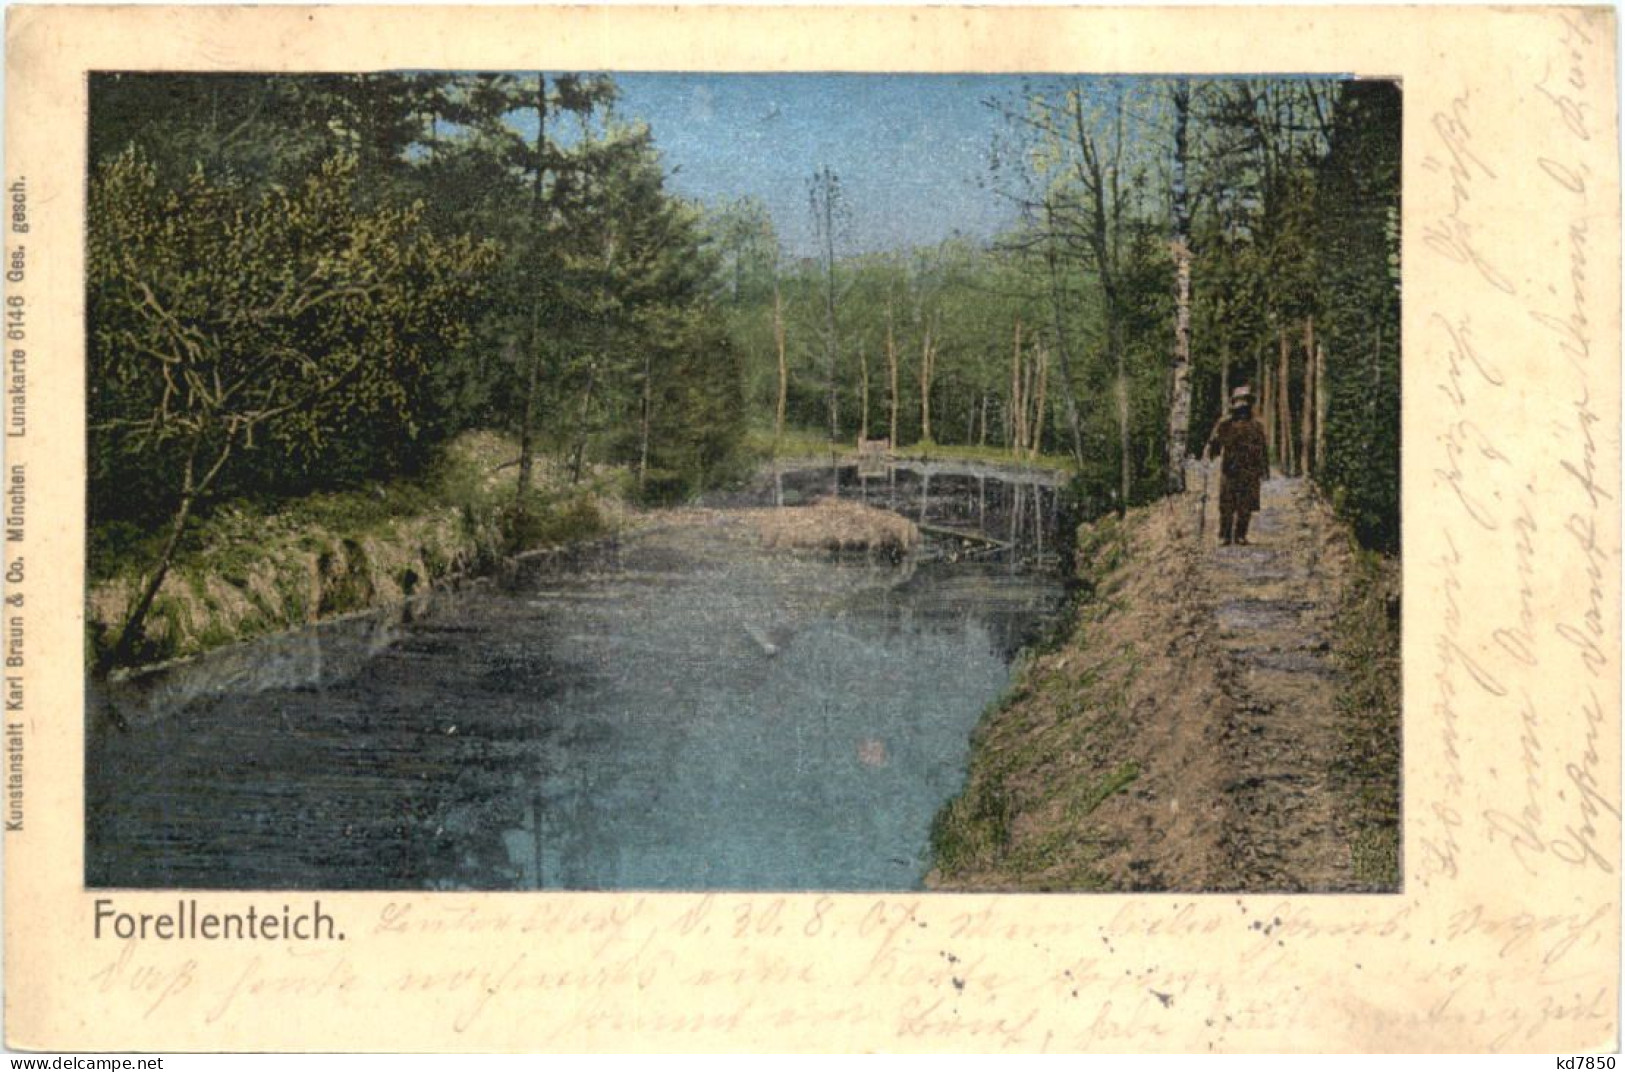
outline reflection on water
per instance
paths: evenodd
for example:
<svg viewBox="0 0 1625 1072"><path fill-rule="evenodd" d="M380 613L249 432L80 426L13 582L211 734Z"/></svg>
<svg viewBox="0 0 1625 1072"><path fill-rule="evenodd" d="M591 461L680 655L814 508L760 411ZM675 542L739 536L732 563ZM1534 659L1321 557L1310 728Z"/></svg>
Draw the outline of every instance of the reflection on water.
<svg viewBox="0 0 1625 1072"><path fill-rule="evenodd" d="M131 735L95 734L87 760L88 881L93 885L304 888L644 888L893 889L917 887L925 870L930 817L961 785L972 726L1007 683L1011 656L1057 608L1062 592L1053 576L974 559L899 567L758 554L700 528L642 536L592 568L523 578L513 591L464 593L421 622L403 625L355 665L290 685L286 673L258 686L233 678L143 722Z"/></svg>

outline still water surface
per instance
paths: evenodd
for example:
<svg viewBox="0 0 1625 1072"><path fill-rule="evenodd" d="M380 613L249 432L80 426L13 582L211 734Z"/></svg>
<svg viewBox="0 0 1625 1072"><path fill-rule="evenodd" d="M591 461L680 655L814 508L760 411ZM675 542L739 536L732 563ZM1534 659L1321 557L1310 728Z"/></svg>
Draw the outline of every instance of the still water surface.
<svg viewBox="0 0 1625 1072"><path fill-rule="evenodd" d="M1064 591L1055 573L984 558L899 565L764 553L704 527L683 526L641 535L572 568L532 571L509 590L472 590L446 598L423 620L384 628L362 621L260 643L252 675L188 668L194 679L126 734L92 731L87 758L87 879L91 885L147 887L417 889L910 889L924 878L931 816L962 786L971 732L981 712L1007 685L1015 652L1057 615Z"/></svg>

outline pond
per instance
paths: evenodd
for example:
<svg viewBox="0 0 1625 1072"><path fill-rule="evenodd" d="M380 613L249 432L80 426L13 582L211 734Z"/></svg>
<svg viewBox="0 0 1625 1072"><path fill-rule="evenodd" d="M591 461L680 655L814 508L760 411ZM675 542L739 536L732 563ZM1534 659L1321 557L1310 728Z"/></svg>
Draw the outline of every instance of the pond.
<svg viewBox="0 0 1625 1072"><path fill-rule="evenodd" d="M87 881L92 886L287 889L633 889L894 890L918 888L928 868L931 817L962 786L973 726L1008 684L1015 654L1059 615L1066 594L1055 552L1063 516L1055 489L1028 487L1024 516L1013 484L937 474L930 498L919 474L891 473L879 481L827 471L791 474L745 495L799 498L831 483L914 517L923 504L935 536L923 555L902 563L761 551L701 524L661 526L566 561L531 565L509 584L450 593L416 621L358 619L239 646L147 681L130 733L87 730Z"/></svg>

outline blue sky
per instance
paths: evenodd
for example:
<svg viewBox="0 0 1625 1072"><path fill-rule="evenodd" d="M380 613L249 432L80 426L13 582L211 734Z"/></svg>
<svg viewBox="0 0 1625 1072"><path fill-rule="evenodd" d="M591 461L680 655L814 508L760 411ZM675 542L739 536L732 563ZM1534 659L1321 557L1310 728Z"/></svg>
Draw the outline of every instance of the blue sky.
<svg viewBox="0 0 1625 1072"><path fill-rule="evenodd" d="M852 216L844 252L863 252L935 243L955 233L984 238L1011 224L1015 212L1008 202L977 184L986 180L991 141L1006 125L984 100L1016 95L1031 76L849 74L737 75L616 73L622 96L617 110L624 117L648 121L678 195L713 203L752 194L767 204L788 253L809 255L814 247L806 186L815 169L827 164L841 179Z"/></svg>

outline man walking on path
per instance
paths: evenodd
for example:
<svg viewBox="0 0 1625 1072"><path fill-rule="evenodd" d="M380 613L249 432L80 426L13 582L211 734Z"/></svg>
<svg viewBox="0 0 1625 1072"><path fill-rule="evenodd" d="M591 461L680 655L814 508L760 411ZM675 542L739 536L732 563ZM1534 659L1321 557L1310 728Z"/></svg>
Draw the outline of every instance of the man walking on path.
<svg viewBox="0 0 1625 1072"><path fill-rule="evenodd" d="M1260 484L1268 472L1268 449L1266 437L1260 424L1251 418L1251 388L1241 385L1232 393L1230 417L1220 420L1210 437L1208 446L1210 458L1222 455L1220 491L1220 535L1222 543L1246 545L1251 515L1260 509Z"/></svg>

